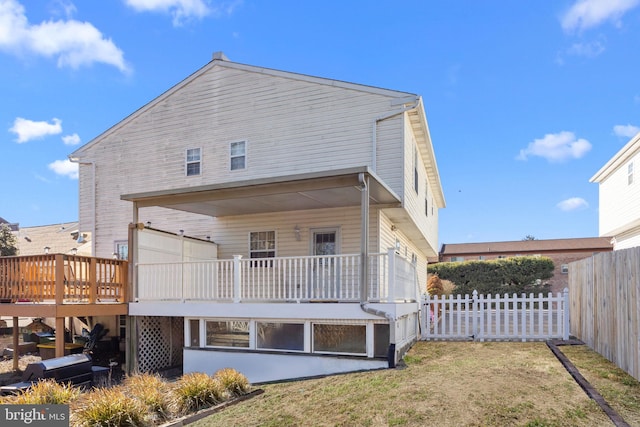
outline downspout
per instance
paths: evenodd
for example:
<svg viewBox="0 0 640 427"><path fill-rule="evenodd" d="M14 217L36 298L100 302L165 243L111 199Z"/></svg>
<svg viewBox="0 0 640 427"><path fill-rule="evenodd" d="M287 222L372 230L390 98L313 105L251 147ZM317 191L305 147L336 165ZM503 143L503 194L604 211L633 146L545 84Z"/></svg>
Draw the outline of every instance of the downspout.
<svg viewBox="0 0 640 427"><path fill-rule="evenodd" d="M91 242L91 255L95 257L96 255L96 237L95 233L96 229L96 217L95 219L96 211L96 165L94 161L80 161L80 159L69 156L68 158L70 162L76 163L79 165L92 165L92 180L91 184L92 188L91 219L92 217ZM79 229L79 239L82 235L82 231L83 230Z"/></svg>
<svg viewBox="0 0 640 427"><path fill-rule="evenodd" d="M360 278L361 282L360 287L360 308L366 313L385 318L389 321L389 326L390 342L387 354L387 358L390 368L395 367L396 363L395 337L396 319L392 314L384 311L367 306L368 302L368 291L369 273L368 269L369 263L369 258L368 247L369 241L368 237L369 233L369 192L368 179L364 173L360 173L358 177L360 185L361 195L361 255L362 259L360 267Z"/></svg>
<svg viewBox="0 0 640 427"><path fill-rule="evenodd" d="M376 173L377 167L377 127L378 123L385 120L414 109L417 108L420 102L420 97L416 96L415 100L411 106L404 107L400 110L385 114L375 118L372 124L373 129L372 136L372 170Z"/></svg>

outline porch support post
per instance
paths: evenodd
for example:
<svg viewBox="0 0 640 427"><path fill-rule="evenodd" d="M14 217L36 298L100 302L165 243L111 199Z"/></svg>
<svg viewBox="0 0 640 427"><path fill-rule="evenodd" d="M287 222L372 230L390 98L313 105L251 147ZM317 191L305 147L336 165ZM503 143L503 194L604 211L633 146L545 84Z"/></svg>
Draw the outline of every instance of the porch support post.
<svg viewBox="0 0 640 427"><path fill-rule="evenodd" d="M369 297L368 298L369 271L368 267L369 261L368 257L369 237L369 177L363 173L359 173L359 180L361 187L361 252L360 275L360 301L363 303L368 301Z"/></svg>
<svg viewBox="0 0 640 427"><path fill-rule="evenodd" d="M60 357L64 356L65 348L65 317L56 317L55 320L56 329L55 332L55 357Z"/></svg>
<svg viewBox="0 0 640 427"><path fill-rule="evenodd" d="M396 255L395 248L389 248L387 253L388 259L388 281L387 302L395 302L395 293L396 285L395 281L396 273L395 275L396 267Z"/></svg>
<svg viewBox="0 0 640 427"><path fill-rule="evenodd" d="M241 266L240 261L243 255L234 255L233 263L234 267L233 274L233 302L238 304L241 300Z"/></svg>
<svg viewBox="0 0 640 427"><path fill-rule="evenodd" d="M19 318L14 316L13 319L13 326L12 330L13 334L12 338L13 342L13 371L18 371L19 367L19 325L18 327Z"/></svg>

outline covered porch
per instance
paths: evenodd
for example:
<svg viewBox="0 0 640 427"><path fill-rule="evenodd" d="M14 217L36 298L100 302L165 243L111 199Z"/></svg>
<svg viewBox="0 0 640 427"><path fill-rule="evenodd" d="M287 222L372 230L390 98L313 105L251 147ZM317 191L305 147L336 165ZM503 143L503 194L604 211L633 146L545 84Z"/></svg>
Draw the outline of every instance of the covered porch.
<svg viewBox="0 0 640 427"><path fill-rule="evenodd" d="M128 262L123 260L59 254L45 254L33 256L0 257L0 316L13 316L13 349L18 349L19 337L17 324L19 317L45 318L55 318L55 357L63 356L65 351L65 318L72 317L126 315L128 311ZM14 351L14 369L18 369L18 351Z"/></svg>

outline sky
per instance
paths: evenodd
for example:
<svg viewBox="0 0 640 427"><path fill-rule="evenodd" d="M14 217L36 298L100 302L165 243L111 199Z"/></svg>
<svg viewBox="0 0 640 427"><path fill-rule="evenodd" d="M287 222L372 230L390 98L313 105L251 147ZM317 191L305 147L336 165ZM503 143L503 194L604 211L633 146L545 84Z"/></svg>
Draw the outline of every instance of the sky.
<svg viewBox="0 0 640 427"><path fill-rule="evenodd" d="M231 61L420 94L423 98L446 204L439 217L439 244L519 240L531 235L537 239L593 237L598 235L598 186L588 180L640 130L640 0L570 0L536 1L490 0L325 1L319 2L247 0L114 0L107 2L52 0L0 0L0 217L24 227L75 221L79 218L77 165L70 163L67 156L209 62L214 52L223 51Z"/></svg>

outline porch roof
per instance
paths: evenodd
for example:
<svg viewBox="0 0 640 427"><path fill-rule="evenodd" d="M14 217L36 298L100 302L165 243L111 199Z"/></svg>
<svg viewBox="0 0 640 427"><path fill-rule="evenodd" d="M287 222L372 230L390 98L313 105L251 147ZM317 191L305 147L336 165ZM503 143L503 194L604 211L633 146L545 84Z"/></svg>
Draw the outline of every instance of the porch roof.
<svg viewBox="0 0 640 427"><path fill-rule="evenodd" d="M359 174L364 174L369 177L369 196L372 204L390 207L400 207L401 199L389 188L366 166L352 168L313 172L197 186L122 195L121 199L138 203L138 207L159 206L217 217L234 215L310 209L343 207L361 205L361 196Z"/></svg>

